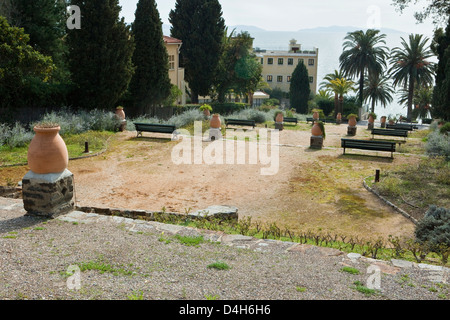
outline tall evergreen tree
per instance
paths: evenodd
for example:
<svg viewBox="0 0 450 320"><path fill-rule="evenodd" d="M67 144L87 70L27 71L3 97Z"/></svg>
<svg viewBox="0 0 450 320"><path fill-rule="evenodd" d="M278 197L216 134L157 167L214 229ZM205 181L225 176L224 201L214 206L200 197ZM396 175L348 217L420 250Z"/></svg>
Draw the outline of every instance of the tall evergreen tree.
<svg viewBox="0 0 450 320"><path fill-rule="evenodd" d="M5 8L9 8L9 19L12 25L17 27L24 28L25 33L29 35L30 39L29 44L36 50L47 56L51 56L57 67L57 69L54 75L58 81L68 77L66 61L66 47L63 39L66 31L66 5L64 0L9 0L5 2Z"/></svg>
<svg viewBox="0 0 450 320"><path fill-rule="evenodd" d="M169 19L172 25L171 32L171 36L179 39L183 41L180 54L181 58L181 64L185 69L185 77L191 91L191 99L193 103L198 103L198 95L205 96L210 94L223 48L222 47L222 41L225 28L225 22L222 16L222 8L218 0L177 0L174 10L171 10Z"/></svg>
<svg viewBox="0 0 450 320"><path fill-rule="evenodd" d="M436 30L432 48L439 60L437 67L436 78L436 84L433 93L432 108L434 117L439 117L447 121L450 121L450 104L449 106L450 98L450 17L448 23L445 33L440 29Z"/></svg>
<svg viewBox="0 0 450 320"><path fill-rule="evenodd" d="M92 0L88 1L78 0L72 0L71 4L79 6L81 11L81 29L68 30L69 61L74 87L72 102L77 108L96 109L109 109L114 108L117 101L121 98L128 88L134 69L132 62L132 57L134 50L134 42L130 31L130 27L125 24L124 18L119 19L121 8L118 0Z"/></svg>
<svg viewBox="0 0 450 320"><path fill-rule="evenodd" d="M299 63L295 69L292 75L290 86L290 99L291 107L295 108L297 113L306 114L308 110L308 102L310 95L310 85L308 72L306 67L303 63Z"/></svg>
<svg viewBox="0 0 450 320"><path fill-rule="evenodd" d="M133 101L134 111L141 114L150 112L151 107L158 105L168 97L171 91L171 85L169 75L169 64L167 52L163 39L162 24L155 0L139 0L135 14L135 20L132 26L132 32L134 37L136 48L133 56L133 60L136 70L130 84L130 94Z"/></svg>

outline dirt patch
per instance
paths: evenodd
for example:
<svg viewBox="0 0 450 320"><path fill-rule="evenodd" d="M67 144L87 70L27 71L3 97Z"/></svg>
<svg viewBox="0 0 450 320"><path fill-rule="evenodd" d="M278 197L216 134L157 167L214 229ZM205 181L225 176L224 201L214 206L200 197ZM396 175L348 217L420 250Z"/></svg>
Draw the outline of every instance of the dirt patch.
<svg viewBox="0 0 450 320"><path fill-rule="evenodd" d="M322 150L309 150L310 130L304 130L285 130L280 133L279 168L277 175L261 175L262 164L204 164L175 164L171 159L172 150L180 142L172 141L168 136L148 133L145 137L136 139L134 132L121 133L119 141L111 144L110 150L102 156L70 162L69 168L75 175L77 204L81 206L92 206L181 212L196 211L214 204L238 206L240 217L252 217L252 221L275 222L281 227L288 227L293 230L307 229L368 237L396 235L411 235L415 225L383 203L363 187L362 179L380 169L384 170L392 165L412 160L401 155L396 155L394 160L389 159L389 154L377 153L367 153L356 149L353 155L341 155L340 138L346 136L346 126L326 125L327 136ZM360 126L358 136L367 137L367 131ZM203 150L209 146L211 142L202 142Z"/></svg>

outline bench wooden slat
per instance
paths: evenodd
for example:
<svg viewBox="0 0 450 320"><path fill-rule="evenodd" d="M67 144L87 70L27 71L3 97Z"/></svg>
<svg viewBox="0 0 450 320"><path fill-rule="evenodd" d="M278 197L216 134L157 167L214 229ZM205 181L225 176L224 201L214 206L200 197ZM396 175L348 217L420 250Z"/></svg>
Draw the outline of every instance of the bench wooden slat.
<svg viewBox="0 0 450 320"><path fill-rule="evenodd" d="M254 129L256 124L255 121L255 120L235 119L225 119L225 122L226 126L230 125L230 124L235 125L248 126L252 126Z"/></svg>
<svg viewBox="0 0 450 320"><path fill-rule="evenodd" d="M284 116L283 122L297 123L296 124L298 123L298 119L297 118L285 117Z"/></svg>
<svg viewBox="0 0 450 320"><path fill-rule="evenodd" d="M410 131L413 131L414 127L413 125L405 124L400 124L396 123L398 124L387 124L386 127L388 129L398 129Z"/></svg>
<svg viewBox="0 0 450 320"><path fill-rule="evenodd" d="M374 128L371 133L373 139L374 135L392 136L399 137L404 137L406 142L406 138L408 137L408 132L407 130L397 129L382 129Z"/></svg>
<svg viewBox="0 0 450 320"><path fill-rule="evenodd" d="M148 132L165 133L174 134L175 137L176 135L176 126L172 125L159 124L145 123L134 123L137 133L138 138L141 134L142 137L142 132Z"/></svg>
<svg viewBox="0 0 450 320"><path fill-rule="evenodd" d="M396 149L395 150L396 142L384 141L363 140L349 139L341 139L341 147L344 148L344 155L346 148L356 149L360 149L378 151L382 151L391 152L391 158L393 158L393 153Z"/></svg>

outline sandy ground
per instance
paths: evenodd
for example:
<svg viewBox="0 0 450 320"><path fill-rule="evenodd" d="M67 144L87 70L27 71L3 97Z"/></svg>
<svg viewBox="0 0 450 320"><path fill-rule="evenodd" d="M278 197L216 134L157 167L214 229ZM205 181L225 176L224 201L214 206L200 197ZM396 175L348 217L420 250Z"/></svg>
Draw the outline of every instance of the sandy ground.
<svg viewBox="0 0 450 320"><path fill-rule="evenodd" d="M388 168L394 164L415 161L415 157L396 154L391 161L389 153L373 153L360 150L350 150L350 154L344 156L339 140L347 135L347 126L327 124L324 148L320 150L310 150L310 125L300 124L300 130L284 130L279 133L279 156L272 159L272 165L278 160L278 172L273 175L262 175L262 168L268 168L269 164L251 164L248 157L244 164L237 164L237 157L243 150L236 147L234 164L205 164L180 164L174 163L172 152L188 141L187 136L178 141L171 141L169 135L144 132L144 137L136 138L136 132L121 132L119 141L113 142L106 153L97 157L69 162L69 170L75 174L76 205L151 210L162 210L182 213L206 208L211 205L232 205L238 207L240 218L251 216L253 221L276 222L279 227L287 227L293 230L310 230L358 236L365 238L411 235L415 226L408 220L383 203L363 187L362 178L373 175L376 169ZM257 145L237 139L245 145L247 157L254 155L249 146L257 146L258 153L265 144L262 139ZM368 131L361 125L356 136L360 138L368 138ZM215 154L208 152L213 143L203 141L201 145L205 154ZM276 156L276 148L268 146L269 154L273 151ZM261 133L264 128L256 128L255 132Z"/></svg>

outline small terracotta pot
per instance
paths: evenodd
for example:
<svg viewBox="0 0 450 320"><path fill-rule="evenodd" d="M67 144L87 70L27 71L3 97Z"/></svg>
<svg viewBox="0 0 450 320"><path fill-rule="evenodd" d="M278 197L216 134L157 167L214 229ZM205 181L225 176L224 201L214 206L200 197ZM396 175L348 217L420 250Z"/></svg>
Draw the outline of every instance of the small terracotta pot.
<svg viewBox="0 0 450 320"><path fill-rule="evenodd" d="M210 116L210 111L208 109L204 109L206 110L203 110L203 114L208 117Z"/></svg>
<svg viewBox="0 0 450 320"><path fill-rule="evenodd" d="M122 120L125 120L125 113L123 109L116 109L116 112L115 113L118 118Z"/></svg>
<svg viewBox="0 0 450 320"><path fill-rule="evenodd" d="M338 113L336 119L340 121L342 120L342 114L340 113Z"/></svg>
<svg viewBox="0 0 450 320"><path fill-rule="evenodd" d="M214 114L211 118L210 123L210 127L213 128L221 128L221 122L219 114Z"/></svg>
<svg viewBox="0 0 450 320"><path fill-rule="evenodd" d="M68 166L68 151L65 142L59 134L60 128L61 127L43 128L35 126L34 130L36 134L30 143L27 156L28 160L28 165L33 172L38 174L59 173L64 171Z"/></svg>
<svg viewBox="0 0 450 320"><path fill-rule="evenodd" d="M374 119L372 115L370 115L368 121L370 123L374 123Z"/></svg>
<svg viewBox="0 0 450 320"><path fill-rule="evenodd" d="M276 122L278 123L282 123L284 119L284 117L282 113L278 113L280 114L277 114L276 118Z"/></svg>
<svg viewBox="0 0 450 320"><path fill-rule="evenodd" d="M318 123L319 122L315 122L311 130L311 134L314 136L322 136L323 134L323 133Z"/></svg>
<svg viewBox="0 0 450 320"><path fill-rule="evenodd" d="M356 126L357 124L356 118L352 116L352 118L351 116L348 120L348 125L351 126Z"/></svg>

